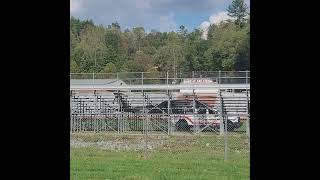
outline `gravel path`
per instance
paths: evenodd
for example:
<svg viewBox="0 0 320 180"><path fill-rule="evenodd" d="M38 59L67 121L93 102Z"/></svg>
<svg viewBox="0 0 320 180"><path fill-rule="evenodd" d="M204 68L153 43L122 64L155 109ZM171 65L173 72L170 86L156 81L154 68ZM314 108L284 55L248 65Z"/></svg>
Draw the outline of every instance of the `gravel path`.
<svg viewBox="0 0 320 180"><path fill-rule="evenodd" d="M144 138L137 138L133 140L131 138L130 140L118 138L99 141L95 142L91 142L85 141L82 139L76 138L78 139L70 139L70 147L77 148L92 147L99 148L104 150L127 151L131 150L138 151L144 150L146 146L146 143ZM158 147L161 147L166 144L166 140L164 139L159 139L161 140L153 141L147 141L147 146L148 150L153 150Z"/></svg>

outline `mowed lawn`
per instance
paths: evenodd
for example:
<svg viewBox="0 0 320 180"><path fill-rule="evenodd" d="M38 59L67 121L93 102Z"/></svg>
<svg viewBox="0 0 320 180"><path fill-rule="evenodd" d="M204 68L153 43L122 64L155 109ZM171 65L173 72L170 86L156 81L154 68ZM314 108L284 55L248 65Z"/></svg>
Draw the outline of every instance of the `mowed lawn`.
<svg viewBox="0 0 320 180"><path fill-rule="evenodd" d="M71 179L100 179L147 180L166 180L193 179L224 180L234 179L236 180L249 179L249 147L242 135L228 136L228 159L224 161L224 138L208 136L168 137L165 144L156 148L146 152L142 151L126 150L106 150L96 147L89 147L75 148L71 147L70 168ZM124 138L128 143L128 137Z"/></svg>

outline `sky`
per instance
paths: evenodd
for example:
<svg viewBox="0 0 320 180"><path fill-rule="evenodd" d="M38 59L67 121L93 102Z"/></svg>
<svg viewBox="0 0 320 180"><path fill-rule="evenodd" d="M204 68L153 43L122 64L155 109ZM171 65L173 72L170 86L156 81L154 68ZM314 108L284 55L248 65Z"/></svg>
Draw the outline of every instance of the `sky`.
<svg viewBox="0 0 320 180"><path fill-rule="evenodd" d="M222 20L230 19L226 12L227 7L231 2L233 0L70 0L70 16L78 18L82 20L92 19L95 24L99 25L101 24L105 26L109 25L113 22L118 22L122 29L131 28L139 26L143 27L148 33L153 29L162 32L175 31L179 29L180 25L184 25L190 32L195 28L199 28L205 31L210 24L218 23ZM250 0L245 0L248 6L250 5Z"/></svg>

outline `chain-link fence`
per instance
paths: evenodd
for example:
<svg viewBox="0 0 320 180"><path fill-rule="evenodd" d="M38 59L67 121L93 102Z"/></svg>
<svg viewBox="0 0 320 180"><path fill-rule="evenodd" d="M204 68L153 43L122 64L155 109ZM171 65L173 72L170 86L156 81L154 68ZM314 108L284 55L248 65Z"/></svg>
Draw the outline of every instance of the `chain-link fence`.
<svg viewBox="0 0 320 180"><path fill-rule="evenodd" d="M71 90L70 101L70 118L71 174L71 179L249 179L250 130L249 126L250 116L250 96L249 89L236 86L230 90L219 87L215 89L209 86L200 90L195 88L192 84L199 83L198 80L214 79L214 72L205 74L191 73L190 78L177 84L185 83L190 86L189 89L151 89L125 89L117 90L105 84L103 89ZM157 79L150 76L144 76L140 83L146 83L146 78L150 78L150 83L154 85L168 82L168 73L162 73L163 76ZM245 72L245 84L249 83L249 72ZM235 72L226 74L226 76L241 76ZM214 81L201 81L201 83L214 83ZM119 76L111 76L122 80ZM221 76L222 72L217 72ZM217 81L222 82L222 78Z"/></svg>

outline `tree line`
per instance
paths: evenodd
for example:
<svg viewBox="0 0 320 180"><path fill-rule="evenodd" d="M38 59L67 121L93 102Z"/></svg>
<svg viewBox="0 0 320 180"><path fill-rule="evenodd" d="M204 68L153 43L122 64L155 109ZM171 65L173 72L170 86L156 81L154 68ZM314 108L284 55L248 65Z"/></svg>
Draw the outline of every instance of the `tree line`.
<svg viewBox="0 0 320 180"><path fill-rule="evenodd" d="M91 20L82 20L72 17L70 19L70 69L71 73L94 73L135 72L167 72L174 73L196 71L250 70L250 19L247 5L241 0L234 0L227 9L229 15L235 19L215 24L210 25L206 40L202 36L202 29L196 28L189 32L182 24L178 31L164 32L160 32L153 30L146 32L143 27L135 27L131 29L121 30L121 26L116 22L106 27L102 25L97 25Z"/></svg>

